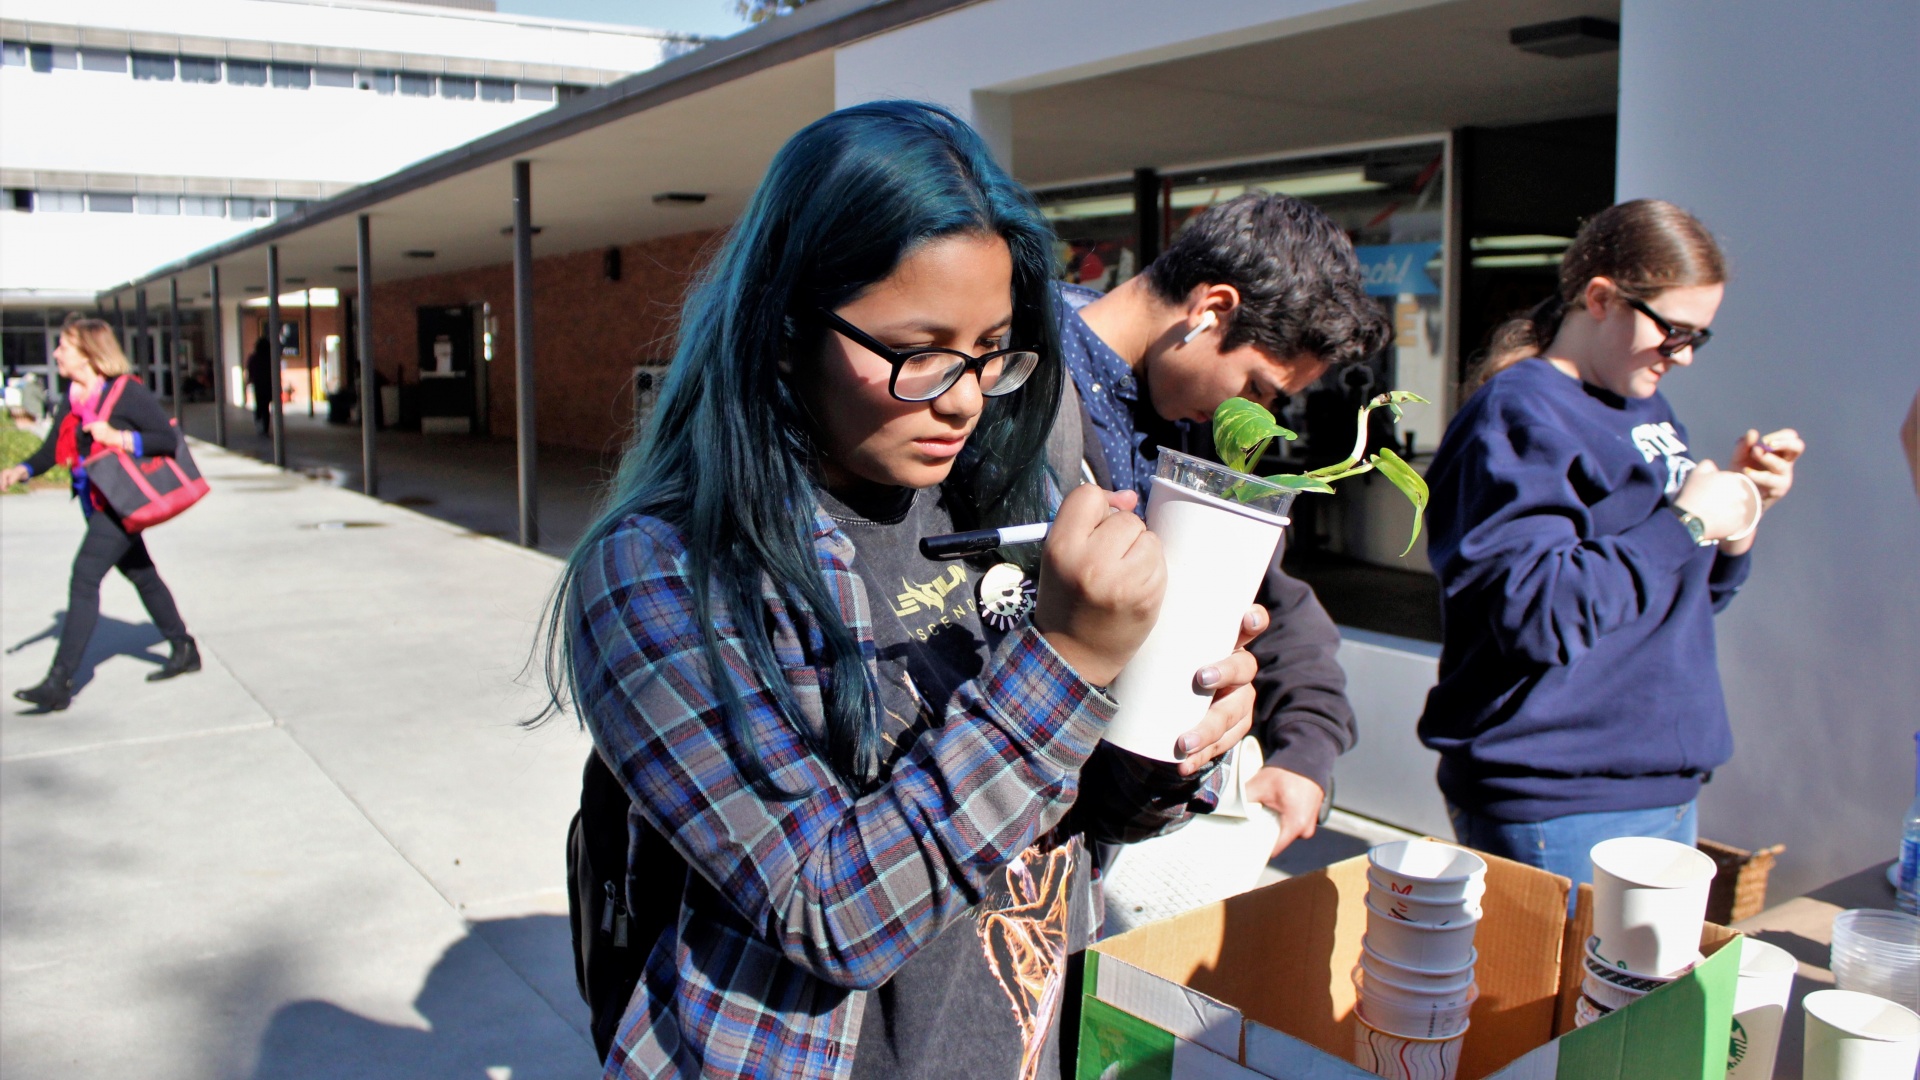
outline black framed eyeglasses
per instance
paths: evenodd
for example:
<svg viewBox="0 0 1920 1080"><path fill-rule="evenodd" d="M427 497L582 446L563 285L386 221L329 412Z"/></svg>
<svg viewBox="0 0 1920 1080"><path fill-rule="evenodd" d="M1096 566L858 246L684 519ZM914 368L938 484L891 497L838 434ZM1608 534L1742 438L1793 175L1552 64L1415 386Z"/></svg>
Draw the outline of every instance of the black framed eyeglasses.
<svg viewBox="0 0 1920 1080"><path fill-rule="evenodd" d="M1664 318L1642 301L1628 297L1624 299L1631 308L1648 317L1666 337L1656 349L1661 355L1670 358L1683 348L1699 349L1711 339L1711 330L1706 328L1686 328L1677 326Z"/></svg>
<svg viewBox="0 0 1920 1080"><path fill-rule="evenodd" d="M1001 349L978 356L959 350L927 346L903 353L890 348L831 311L820 307L817 312L827 325L860 346L887 360L892 366L888 392L898 400L916 402L935 400L951 388L970 370L976 373L983 396L996 397L1016 391L1038 366L1040 355L1032 350L1016 348Z"/></svg>

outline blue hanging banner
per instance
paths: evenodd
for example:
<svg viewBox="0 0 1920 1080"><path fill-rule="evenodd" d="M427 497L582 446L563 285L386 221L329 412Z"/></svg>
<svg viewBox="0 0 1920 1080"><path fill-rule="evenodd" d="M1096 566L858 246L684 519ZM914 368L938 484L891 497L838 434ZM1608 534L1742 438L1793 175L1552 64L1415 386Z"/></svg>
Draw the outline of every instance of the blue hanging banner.
<svg viewBox="0 0 1920 1080"><path fill-rule="evenodd" d="M1440 293L1439 283L1427 267L1438 259L1442 245L1437 242L1355 246L1355 251L1363 266L1366 292L1371 295L1394 296L1405 294L1430 295Z"/></svg>

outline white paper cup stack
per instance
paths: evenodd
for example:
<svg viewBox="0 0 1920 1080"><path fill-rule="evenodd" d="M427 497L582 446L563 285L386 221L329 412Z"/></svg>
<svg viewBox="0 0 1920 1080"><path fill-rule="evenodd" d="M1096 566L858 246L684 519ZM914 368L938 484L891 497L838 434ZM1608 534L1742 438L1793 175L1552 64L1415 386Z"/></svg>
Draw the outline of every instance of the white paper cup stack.
<svg viewBox="0 0 1920 1080"><path fill-rule="evenodd" d="M1481 918L1487 863L1466 849L1425 839L1382 844L1369 851L1367 922L1361 963L1353 973L1358 992L1355 1063L1390 1080L1454 1080L1472 1003L1476 999L1474 934Z"/></svg>
<svg viewBox="0 0 1920 1080"><path fill-rule="evenodd" d="M1823 990L1808 994L1804 1001L1806 1021L1802 1073L1805 1080L1907 1080L1915 1075L1916 1066L1920 1064L1920 1016L1896 1003L1875 996L1844 990Z"/></svg>
<svg viewBox="0 0 1920 1080"><path fill-rule="evenodd" d="M1858 909L1841 912L1833 922L1831 942L1831 967L1837 988L1872 995L1894 1002L1911 1011L1920 1012L1920 917L1892 910Z"/></svg>

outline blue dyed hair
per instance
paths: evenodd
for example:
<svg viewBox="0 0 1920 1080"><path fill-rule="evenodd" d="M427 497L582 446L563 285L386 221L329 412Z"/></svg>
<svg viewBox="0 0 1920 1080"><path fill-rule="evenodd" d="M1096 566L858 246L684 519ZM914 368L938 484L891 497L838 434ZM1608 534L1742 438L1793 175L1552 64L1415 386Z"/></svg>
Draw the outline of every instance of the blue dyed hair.
<svg viewBox="0 0 1920 1080"><path fill-rule="evenodd" d="M876 700L856 638L843 621L813 551L815 439L786 373L810 371L824 339L811 312L842 307L888 276L920 244L946 237L987 234L1004 238L1012 257L1012 341L1042 352L1042 364L1016 393L988 399L974 433L943 486L957 529L981 528L1047 517L1044 444L1059 402L1062 377L1052 315L1052 232L1027 193L993 159L977 133L945 108L916 102L886 101L845 108L808 125L778 152L741 218L689 294L682 313L678 346L648 430L630 444L600 514L571 554L546 620L549 715L566 700L582 702L572 636L581 626L580 568L623 519L639 513L668 521L683 534L711 677L744 772L765 793L776 794L719 651L714 613L731 611L758 679L801 731L808 730L764 634L755 632L763 578L781 592L790 610L821 629L830 677L824 684L824 754L843 779L863 786L876 776L879 756Z"/></svg>

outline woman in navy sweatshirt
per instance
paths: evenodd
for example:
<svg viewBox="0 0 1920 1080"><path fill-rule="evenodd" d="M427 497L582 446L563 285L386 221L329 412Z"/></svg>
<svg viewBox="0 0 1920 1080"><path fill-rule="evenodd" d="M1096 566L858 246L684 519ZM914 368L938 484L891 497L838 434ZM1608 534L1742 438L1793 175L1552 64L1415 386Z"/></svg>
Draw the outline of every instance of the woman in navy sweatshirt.
<svg viewBox="0 0 1920 1080"><path fill-rule="evenodd" d="M1637 834L1695 843L1698 788L1731 754L1731 735L1717 670L1712 619L1745 580L1759 514L1787 492L1802 441L1791 429L1741 437L1726 471L1694 456L1687 432L1658 390L1663 377L1692 363L1724 294L1724 259L1704 225L1671 203L1640 199L1608 208L1585 225L1562 261L1557 294L1497 335L1484 382L1453 419L1427 476L1432 490L1430 557L1444 589L1444 639L1439 675L1418 728L1423 742L1441 755L1438 777L1460 842L1583 881L1591 881L1590 848L1603 839Z"/></svg>
<svg viewBox="0 0 1920 1080"><path fill-rule="evenodd" d="M196 641L189 635L171 593L155 567L140 534L127 532L118 515L89 487L83 463L97 447L117 447L135 455L172 455L180 437L153 393L128 374L129 365L110 326L100 319L73 319L64 327L54 355L59 374L71 382L69 393L59 396L48 437L28 460L0 471L0 491L62 463L73 467L75 494L89 523L72 569L68 607L54 660L41 684L16 691L14 696L49 713L67 708L75 691L74 676L97 623L100 586L107 572L117 567L134 586L155 625L171 645L171 656L146 679L158 681L201 669ZM106 408L115 384L124 382L119 398Z"/></svg>

